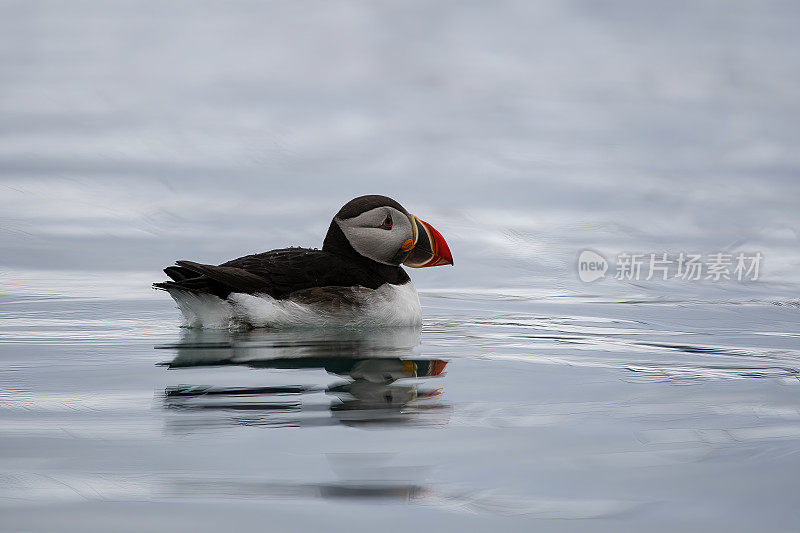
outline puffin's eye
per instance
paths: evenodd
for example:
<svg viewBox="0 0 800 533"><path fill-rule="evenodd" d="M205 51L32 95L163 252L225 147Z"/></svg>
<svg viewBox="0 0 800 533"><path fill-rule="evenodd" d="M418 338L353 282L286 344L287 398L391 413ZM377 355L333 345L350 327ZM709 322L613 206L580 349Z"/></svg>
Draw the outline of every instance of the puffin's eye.
<svg viewBox="0 0 800 533"><path fill-rule="evenodd" d="M387 215L381 225L381 228L389 230L391 229L393 225L393 221L392 220L391 215Z"/></svg>

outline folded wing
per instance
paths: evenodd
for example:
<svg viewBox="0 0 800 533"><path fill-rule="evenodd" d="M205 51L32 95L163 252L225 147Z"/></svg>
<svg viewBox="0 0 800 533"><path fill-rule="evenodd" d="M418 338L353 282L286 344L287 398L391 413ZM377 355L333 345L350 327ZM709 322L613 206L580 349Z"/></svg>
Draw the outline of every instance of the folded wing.
<svg viewBox="0 0 800 533"><path fill-rule="evenodd" d="M178 289L213 294L225 299L232 292L268 294L275 298L284 298L296 291L318 287L363 285L371 276L333 254L319 250L299 248L288 248L242 257L216 266L183 260L163 270L172 280L154 284L159 289Z"/></svg>

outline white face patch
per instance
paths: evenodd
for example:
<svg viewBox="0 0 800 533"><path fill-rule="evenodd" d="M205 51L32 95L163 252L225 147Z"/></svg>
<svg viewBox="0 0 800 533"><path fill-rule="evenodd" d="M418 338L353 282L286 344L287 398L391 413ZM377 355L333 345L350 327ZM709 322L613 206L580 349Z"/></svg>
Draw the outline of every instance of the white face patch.
<svg viewBox="0 0 800 533"><path fill-rule="evenodd" d="M356 252L365 257L384 264L397 265L393 261L398 255L404 242L408 239L413 238L413 231L411 223L407 215L393 207L383 206L365 212L356 217L345 219L334 218L341 229L348 241ZM391 220L391 229L386 229L385 225L386 220Z"/></svg>

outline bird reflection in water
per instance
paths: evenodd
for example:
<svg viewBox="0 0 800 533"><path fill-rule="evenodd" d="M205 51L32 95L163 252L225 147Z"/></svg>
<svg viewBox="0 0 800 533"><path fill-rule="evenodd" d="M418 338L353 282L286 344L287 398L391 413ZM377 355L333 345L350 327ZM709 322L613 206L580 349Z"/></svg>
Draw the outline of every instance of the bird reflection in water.
<svg viewBox="0 0 800 533"><path fill-rule="evenodd" d="M167 386L162 401L172 416L167 417L167 429L179 433L224 429L234 426L295 427L344 426L374 428L403 425L441 426L449 422L451 410L438 390L429 388L425 383L442 376L447 362L441 359L424 359L413 352L419 344L419 328L388 328L365 331L351 330L303 330L234 332L205 330L186 330L180 343L160 348L174 352L174 358L163 366L207 384ZM315 471L315 479L281 479L269 474L219 476L217 472L185 472L167 476L166 495L178 499L289 500L297 501L334 500L396 502L431 506L471 513L524 514L547 518L582 518L602 516L621 510L617 502L532 499L454 485L440 485L427 479L433 469L428 449L421 457L411 450L370 452L359 449L352 452L323 454L337 480Z"/></svg>
<svg viewBox="0 0 800 533"><path fill-rule="evenodd" d="M383 328L370 330L303 330L234 332L207 330L186 330L180 343L159 348L176 352L174 358L163 365L170 369L196 369L204 367L235 367L264 370L256 386L175 385L166 388L163 401L165 407L197 414L173 419L168 423L178 431L211 426L243 425L268 427L344 425L361 427L400 424L440 425L448 423L450 407L442 403L439 390L425 387L422 383L427 378L441 378L447 362L439 359L425 359L415 355L414 349L419 343L420 328ZM287 380L315 378L315 383L298 384ZM252 375L236 374L247 382L252 382ZM340 378L331 382L330 375Z"/></svg>

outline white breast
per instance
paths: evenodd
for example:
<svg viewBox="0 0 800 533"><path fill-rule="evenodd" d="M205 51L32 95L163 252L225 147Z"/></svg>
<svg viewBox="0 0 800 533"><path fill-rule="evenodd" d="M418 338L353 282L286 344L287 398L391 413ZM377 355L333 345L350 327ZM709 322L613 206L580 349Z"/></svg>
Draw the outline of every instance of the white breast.
<svg viewBox="0 0 800 533"><path fill-rule="evenodd" d="M358 305L333 307L322 304L306 304L289 299L277 300L266 294L258 295L233 293L225 300L215 296L173 289L169 291L183 315L186 325L190 327L219 328L258 327L316 327L321 326L354 327L416 326L421 324L421 310L418 295L413 283L409 281L402 285L385 284L376 290L360 288L354 289L353 295Z"/></svg>

